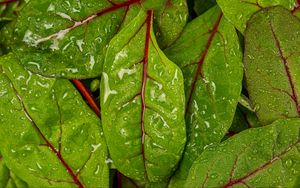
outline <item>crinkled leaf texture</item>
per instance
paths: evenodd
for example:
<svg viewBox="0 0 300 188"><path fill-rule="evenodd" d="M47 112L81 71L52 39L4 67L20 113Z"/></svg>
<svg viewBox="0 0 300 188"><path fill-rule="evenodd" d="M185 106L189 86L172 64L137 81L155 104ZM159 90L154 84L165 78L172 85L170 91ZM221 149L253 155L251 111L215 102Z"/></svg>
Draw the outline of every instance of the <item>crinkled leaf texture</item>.
<svg viewBox="0 0 300 188"><path fill-rule="evenodd" d="M133 179L152 182L156 182L165 180L172 175L181 156L186 139L184 116L184 106L185 102L184 95L183 77L179 68L169 60L158 47L152 28L152 15L151 11L145 12L141 11L137 17L112 40L108 49L106 56L101 84L101 95L102 119L104 132L113 162L117 169L125 175Z"/></svg>
<svg viewBox="0 0 300 188"><path fill-rule="evenodd" d="M31 0L26 5L21 11L16 23L7 27L15 27L14 33L14 37L10 37L9 29L3 30L3 35L10 39L5 42L10 43L13 38L13 50L18 56L24 66L28 69L32 71L43 75L72 78L89 78L101 75L106 50L110 41L116 33L137 15L145 0L123 0L116 2L109 0L100 0L96 1L88 0L74 0L70 1L50 0L43 1ZM162 4L157 8L156 12L157 32L162 46L168 46L177 38L186 23L187 13L187 7L184 0L164 0Z"/></svg>
<svg viewBox="0 0 300 188"><path fill-rule="evenodd" d="M300 45L300 20L294 16L287 10L281 7L270 7L272 8L267 8L255 14L249 21L245 36L245 48L244 61L246 73L247 88L249 93L250 98L256 107L259 120L265 125L270 123L279 118L294 117L300 117L300 73L300 50L299 52Z"/></svg>
<svg viewBox="0 0 300 188"><path fill-rule="evenodd" d="M169 48L165 50L166 55L182 69L185 81L185 92L187 101L186 108L186 118L188 137L185 152L178 171L171 181L171 187L181 187L193 162L196 158L208 145L219 142L223 138L230 126L235 113L236 106L240 95L243 75L242 62L242 56L237 35L234 28L223 16L218 7L214 7L207 12L189 23L178 40Z"/></svg>
<svg viewBox="0 0 300 188"><path fill-rule="evenodd" d="M99 118L93 113L85 103L78 92L69 81L60 79L47 78L37 74L24 70L19 64L14 56L10 54L6 56L1 56L0 62L0 147L7 166L19 177L20 177L31 187L39 186L40 187L108 187L108 167L105 161L107 154L107 149L105 141L102 136Z"/></svg>
<svg viewBox="0 0 300 188"><path fill-rule="evenodd" d="M219 5L223 12L225 16L240 32L244 33L246 26L247 22L254 13L261 9L266 7L280 5L288 9L294 14L300 17L300 0L217 0L218 5Z"/></svg>
<svg viewBox="0 0 300 188"><path fill-rule="evenodd" d="M209 148L203 152L193 165L189 174L189 178L184 186L188 188L199 187L221 187L225 188L232 187L295 187L299 186L300 170L300 155L299 151L300 147L300 119L288 119L274 122L273 124L260 128L248 129L222 143L218 146Z"/></svg>
<svg viewBox="0 0 300 188"><path fill-rule="evenodd" d="M3 188L27 188L28 186L25 182L18 177L12 172L11 172L5 164L5 163L0 153L0 187Z"/></svg>

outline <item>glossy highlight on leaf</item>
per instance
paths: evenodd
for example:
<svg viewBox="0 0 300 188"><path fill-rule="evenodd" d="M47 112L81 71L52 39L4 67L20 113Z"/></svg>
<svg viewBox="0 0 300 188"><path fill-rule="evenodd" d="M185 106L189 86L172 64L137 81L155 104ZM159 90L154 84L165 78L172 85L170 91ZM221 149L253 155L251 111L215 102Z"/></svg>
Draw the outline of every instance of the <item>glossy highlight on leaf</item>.
<svg viewBox="0 0 300 188"><path fill-rule="evenodd" d="M217 0L218 5L219 5L223 12L225 16L240 32L244 33L246 26L247 22L254 13L262 9L267 7L279 5L284 7L288 9L294 14L300 17L300 0Z"/></svg>
<svg viewBox="0 0 300 188"><path fill-rule="evenodd" d="M223 16L218 7L214 7L188 24L184 30L180 38L169 48L165 50L166 55L182 69L185 81L186 106L186 118L188 137L185 152L179 169L171 181L171 187L181 187L193 162L206 147L211 144L220 142L230 126L234 115L239 96L241 91L242 76L242 56L237 35L234 28Z"/></svg>
<svg viewBox="0 0 300 188"><path fill-rule="evenodd" d="M185 185L186 188L200 187L204 188L213 187L221 187L225 188L234 187L295 187L299 186L300 166L300 139L299 135L300 127L300 119L288 119L274 122L273 124L265 127L246 130L237 135L214 147L209 148L203 152L195 162L189 174L189 177Z"/></svg>
<svg viewBox="0 0 300 188"><path fill-rule="evenodd" d="M181 156L186 139L185 125L184 120L184 90L182 73L178 67L168 59L159 48L155 39L152 27L153 21L153 15L151 11L145 12L141 11L137 17L117 35L111 42L108 50L106 56L101 84L101 96L102 120L104 132L113 162L117 169L126 176L138 180L149 182L157 182L167 180L172 174Z"/></svg>
<svg viewBox="0 0 300 188"><path fill-rule="evenodd" d="M107 45L111 39L120 29L125 24L137 14L139 9L137 6L141 0L124 0L115 4L109 0L92 1L90 0L75 0L71 1L49 0L41 2L33 0L28 2L22 10L15 26L14 34L16 38L13 50L18 56L24 66L34 72L49 76L55 76L73 78L85 78L98 76L101 74L104 57Z"/></svg>
<svg viewBox="0 0 300 188"><path fill-rule="evenodd" d="M247 87L250 98L255 106L257 106L257 115L262 124L266 125L277 119L300 116L300 95L299 97L300 89L300 64L299 60L300 56L299 50L300 44L300 37L299 33L300 29L300 20L294 16L287 10L281 7L272 7L263 10L255 14L249 21L245 36L245 50L244 59Z"/></svg>
<svg viewBox="0 0 300 188"><path fill-rule="evenodd" d="M1 57L0 62L0 107L5 106L5 108L0 108L0 129L0 144L1 152L5 160L6 164L17 176L22 178L30 187L37 185L44 187L88 187L92 186L101 187L108 187L108 167L105 161L107 157L107 149L100 124L100 119L89 108L85 103L69 81L60 79L47 78L23 69L15 57L11 54Z"/></svg>
<svg viewBox="0 0 300 188"><path fill-rule="evenodd" d="M24 66L31 71L44 75L53 77L78 78L89 78L101 75L106 50L111 39L130 21L136 16L140 9L147 8L143 6L144 0L123 0L116 3L110 0L101 0L96 2L89 0L75 0L62 2L58 0L47 0L42 3L39 1L29 1L22 10L17 20L16 24L12 24L14 38L7 39L6 43L11 43L13 39L12 49L18 56ZM177 38L186 22L187 14L187 8L184 0L165 0L165 3L156 10L156 28L161 46L168 46ZM12 34L7 29L2 32L6 39Z"/></svg>

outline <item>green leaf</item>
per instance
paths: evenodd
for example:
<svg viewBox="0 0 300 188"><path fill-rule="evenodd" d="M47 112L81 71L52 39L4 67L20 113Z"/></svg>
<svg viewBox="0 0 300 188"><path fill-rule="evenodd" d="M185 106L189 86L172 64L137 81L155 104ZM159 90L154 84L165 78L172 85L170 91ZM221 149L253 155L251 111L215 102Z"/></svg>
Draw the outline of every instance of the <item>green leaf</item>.
<svg viewBox="0 0 300 188"><path fill-rule="evenodd" d="M37 74L24 70L19 64L14 56L10 54L6 56L1 56L0 62L0 147L7 166L19 177L20 177L31 187L39 186L40 187L89 187L93 186L104 187L108 187L108 168L105 162L107 155L107 148L101 130L99 118L93 113L82 99L80 95L68 80L47 78Z"/></svg>
<svg viewBox="0 0 300 188"><path fill-rule="evenodd" d="M216 0L194 0L194 9L198 16L199 15L200 15L205 12L211 8L216 5Z"/></svg>
<svg viewBox="0 0 300 188"><path fill-rule="evenodd" d="M243 106L239 104L236 110L234 118L230 128L225 136L222 140L225 140L230 137L235 135L244 130L251 128L261 127L262 126L259 121L255 113L256 112L251 111Z"/></svg>
<svg viewBox="0 0 300 188"><path fill-rule="evenodd" d="M105 54L108 44L115 34L137 15L144 0L123 0L116 3L111 0L101 0L96 2L89 0L75 0L62 2L59 0L48 0L46 1L30 1L21 11L13 32L14 37L13 50L18 56L24 66L31 71L44 75L51 76L71 78L86 78L95 77L101 75ZM187 7L184 0L164 0L165 3L158 7L156 11L156 22L159 39L161 46L169 46L178 36L186 23L187 11ZM4 31L4 36L11 34ZM7 43L12 43L9 37L4 38L9 38Z"/></svg>
<svg viewBox="0 0 300 188"><path fill-rule="evenodd" d="M281 7L273 7L271 8L264 9L253 16L249 21L245 36L245 50L244 59L246 74L247 87L251 101L256 108L257 114L259 119L263 125L268 124L279 118L296 117L300 116L299 94L300 92L300 65L299 61L300 55L299 51L300 37L299 33L300 29L300 20L291 14L285 9Z"/></svg>
<svg viewBox="0 0 300 188"><path fill-rule="evenodd" d="M159 46L163 49L171 45L179 36L186 23L188 15L188 10L186 0L143 0L143 7L148 10L154 10L154 29L157 39Z"/></svg>
<svg viewBox="0 0 300 188"><path fill-rule="evenodd" d="M154 27L155 32L156 30L157 39L159 46L163 49L171 45L180 35L186 23L188 15L186 0L165 0L164 8L162 8L154 13L155 15L154 22L158 26ZM150 1L153 3L153 0Z"/></svg>
<svg viewBox="0 0 300 188"><path fill-rule="evenodd" d="M16 39L13 50L18 56L24 66L34 72L50 76L56 76L76 78L80 78L95 77L101 74L105 51L110 40L118 31L122 27L138 13L139 7L139 0L123 0L116 3L112 1L108 0L93 1L89 0L79 0L65 1L55 0L39 1L31 0L21 11L15 27L14 34Z"/></svg>
<svg viewBox="0 0 300 188"><path fill-rule="evenodd" d="M12 172L11 172L5 164L0 152L0 187L3 188L27 188L28 186L25 182L18 177Z"/></svg>
<svg viewBox="0 0 300 188"><path fill-rule="evenodd" d="M188 135L186 149L178 171L171 181L171 187L181 187L193 162L200 153L209 145L213 143L218 143L226 133L231 124L239 97L241 91L243 74L242 63L242 56L237 35L233 26L223 17L219 7L214 7L188 24L184 30L180 38L169 48L164 51L168 57L177 64L182 69L185 80L185 92L187 101L186 108L186 119Z"/></svg>
<svg viewBox="0 0 300 188"><path fill-rule="evenodd" d="M178 67L169 60L158 47L152 28L152 18L151 11L145 12L141 10L140 14L113 39L110 44L106 56L101 84L101 95L102 119L104 132L113 162L117 169L125 175L133 179L152 182L156 182L166 180L174 171L182 153L186 139L184 116L184 90L182 73Z"/></svg>
<svg viewBox="0 0 300 188"><path fill-rule="evenodd" d="M246 130L222 143L216 147L209 148L203 152L199 158L195 162L189 174L189 177L185 185L186 188L199 187L221 187L225 188L234 187L295 187L299 186L300 168L300 139L299 135L300 127L300 119L279 120L265 127Z"/></svg>
<svg viewBox="0 0 300 188"><path fill-rule="evenodd" d="M255 110L252 104L252 103L249 98L242 94L241 95L239 99L239 104L250 111L255 112L256 108ZM245 85L244 83L243 85Z"/></svg>
<svg viewBox="0 0 300 188"><path fill-rule="evenodd" d="M25 2L22 0L0 0L0 19L5 18L3 17L9 18L11 19L16 17L17 13L19 10L20 5L21 5Z"/></svg>
<svg viewBox="0 0 300 188"><path fill-rule="evenodd" d="M225 16L240 32L244 33L244 32L246 28L246 24L247 22L254 13L263 8L273 6L280 5L288 9L296 15L300 17L300 0L217 0L218 5L219 5L223 12Z"/></svg>

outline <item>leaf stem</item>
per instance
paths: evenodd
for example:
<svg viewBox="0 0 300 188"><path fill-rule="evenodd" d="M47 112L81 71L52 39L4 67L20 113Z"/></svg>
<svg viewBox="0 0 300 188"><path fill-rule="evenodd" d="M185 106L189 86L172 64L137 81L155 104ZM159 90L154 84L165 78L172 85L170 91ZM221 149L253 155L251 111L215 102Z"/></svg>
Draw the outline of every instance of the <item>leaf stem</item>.
<svg viewBox="0 0 300 188"><path fill-rule="evenodd" d="M4 0L6 1L1 1L0 4L5 5L15 2L19 1L17 0Z"/></svg>
<svg viewBox="0 0 300 188"><path fill-rule="evenodd" d="M92 96L92 95L88 88L79 80L72 80L72 82L76 87L82 95L85 98L89 105L95 113L96 115L100 117L101 112L100 109Z"/></svg>
<svg viewBox="0 0 300 188"><path fill-rule="evenodd" d="M295 6L291 11L292 15L293 14L296 12L300 10L300 0L297 0L297 5L295 5Z"/></svg>

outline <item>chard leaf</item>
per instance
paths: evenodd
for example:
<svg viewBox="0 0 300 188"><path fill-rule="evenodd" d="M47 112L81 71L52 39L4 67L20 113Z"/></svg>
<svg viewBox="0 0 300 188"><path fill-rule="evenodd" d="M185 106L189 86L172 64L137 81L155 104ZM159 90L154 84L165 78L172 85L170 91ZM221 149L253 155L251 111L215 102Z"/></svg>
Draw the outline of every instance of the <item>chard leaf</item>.
<svg viewBox="0 0 300 188"><path fill-rule="evenodd" d="M0 187L3 188L13 188L11 187L18 188L26 188L28 187L26 183L9 170L7 166L5 164L0 152Z"/></svg>
<svg viewBox="0 0 300 188"><path fill-rule="evenodd" d="M188 24L181 36L171 47L165 50L168 57L177 64L182 69L185 80L185 92L187 101L186 106L186 118L188 137L185 152L178 171L171 181L171 187L181 187L193 162L196 158L202 152L204 148L213 143L218 143L226 133L231 124L239 97L241 90L243 73L242 68L242 56L237 35L233 26L223 17L219 7L214 7Z"/></svg>
<svg viewBox="0 0 300 188"><path fill-rule="evenodd" d="M165 180L171 176L181 156L186 139L185 125L184 120L184 106L185 102L184 95L183 77L179 68L169 60L158 47L152 28L152 15L151 11L145 12L141 10L140 14L117 35L112 40L107 51L101 84L101 95L102 119L104 132L113 162L117 169L125 175L136 180L151 182L156 182Z"/></svg>
<svg viewBox="0 0 300 188"><path fill-rule="evenodd" d="M59 0L49 0L45 1L30 1L21 11L16 23L11 27L15 28L13 32L14 37L13 44L9 32L3 32L7 43L13 45L12 49L18 56L24 66L28 69L32 71L43 75L70 78L87 78L99 76L101 74L106 50L109 42L118 31L122 28L137 15L141 7L148 8L143 0L123 0L116 2L112 0L102 0L98 1L84 0L75 0L62 2ZM168 46L177 38L186 22L187 12L187 7L184 0L164 0L156 10L156 29L159 36L159 41L162 46Z"/></svg>
<svg viewBox="0 0 300 188"><path fill-rule="evenodd" d="M186 0L144 0L143 5L144 8L150 10L154 10L154 28L159 46L164 49L172 44L179 36L182 30L186 24L188 13L187 5Z"/></svg>
<svg viewBox="0 0 300 188"><path fill-rule="evenodd" d="M244 61L246 73L247 88L251 100L256 108L257 114L259 119L263 125L268 124L279 118L296 117L300 116L299 94L300 92L300 65L299 61L300 55L299 51L300 37L299 33L300 29L300 20L294 16L287 10L281 7L271 7L263 10L255 14L249 21L245 36L245 48Z"/></svg>
<svg viewBox="0 0 300 188"><path fill-rule="evenodd" d="M240 32L244 33L244 32L246 28L246 24L247 22L254 13L263 8L273 6L280 5L288 9L294 14L300 17L300 0L246 0L217 0L218 5L219 5L223 12L225 16Z"/></svg>
<svg viewBox="0 0 300 188"><path fill-rule="evenodd" d="M79 78L95 77L101 74L105 51L110 40L117 33L120 28L135 16L138 12L138 6L139 0L123 0L115 3L111 0L89 1L91 0L78 0L66 1L54 0L40 1L30 0L21 11L16 23L14 33L16 40L13 50L18 56L24 66L34 72L50 76L57 76Z"/></svg>
<svg viewBox="0 0 300 188"><path fill-rule="evenodd" d="M234 187L294 187L299 186L300 168L300 139L299 135L300 127L300 119L290 119L277 121L270 125L261 128L249 129L238 134L215 147L209 148L203 152L193 165L189 174L189 178L184 186L188 188L197 187L221 187L225 188Z"/></svg>
<svg viewBox="0 0 300 188"><path fill-rule="evenodd" d="M0 147L7 166L19 177L21 177L31 187L39 186L40 187L89 187L93 186L102 187L108 187L108 168L105 162L107 155L107 150L105 142L102 136L99 118L90 110L81 97L69 81L60 79L47 78L23 69L13 55L1 56L0 63L0 140Z"/></svg>

